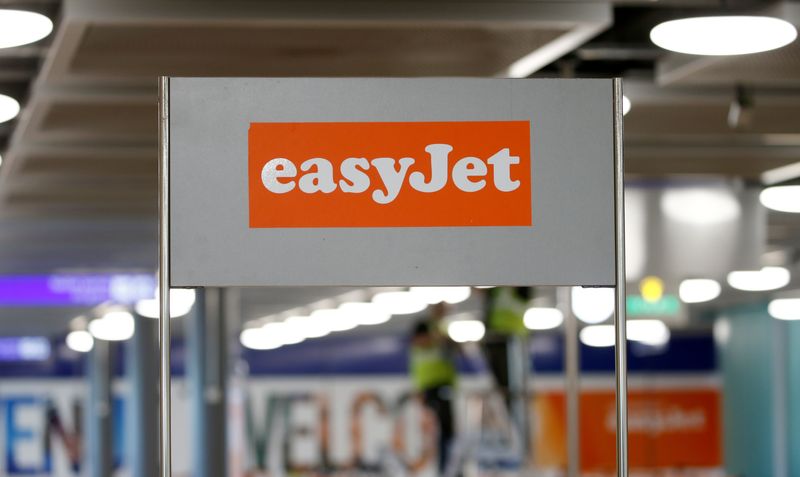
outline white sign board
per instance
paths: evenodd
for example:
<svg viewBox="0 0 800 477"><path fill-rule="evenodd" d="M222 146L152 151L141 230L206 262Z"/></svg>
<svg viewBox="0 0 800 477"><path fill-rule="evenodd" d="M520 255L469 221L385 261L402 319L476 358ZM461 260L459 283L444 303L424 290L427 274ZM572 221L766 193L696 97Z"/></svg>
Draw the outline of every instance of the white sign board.
<svg viewBox="0 0 800 477"><path fill-rule="evenodd" d="M576 79L271 79L171 78L168 87L170 253L172 286L394 285L615 285L615 186L613 80Z"/></svg>

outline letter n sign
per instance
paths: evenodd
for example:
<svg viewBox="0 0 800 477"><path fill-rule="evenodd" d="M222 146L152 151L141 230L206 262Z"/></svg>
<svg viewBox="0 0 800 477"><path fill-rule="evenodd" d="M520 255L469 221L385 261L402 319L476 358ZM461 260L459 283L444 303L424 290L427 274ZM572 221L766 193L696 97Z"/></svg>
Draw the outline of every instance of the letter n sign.
<svg viewBox="0 0 800 477"><path fill-rule="evenodd" d="M470 79L275 79L173 78L168 80L168 176L169 258L171 286L374 285L609 285L615 285L615 186L613 80Z"/></svg>

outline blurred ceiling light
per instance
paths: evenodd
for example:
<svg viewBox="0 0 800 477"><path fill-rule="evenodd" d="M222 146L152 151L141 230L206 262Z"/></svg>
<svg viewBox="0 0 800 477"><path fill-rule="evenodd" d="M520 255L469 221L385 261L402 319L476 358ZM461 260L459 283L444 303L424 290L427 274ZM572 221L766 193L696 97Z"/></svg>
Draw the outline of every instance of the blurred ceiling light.
<svg viewBox="0 0 800 477"><path fill-rule="evenodd" d="M489 289L496 288L496 286L491 285L487 286L483 285L485 286L476 286L473 288L480 289Z"/></svg>
<svg viewBox="0 0 800 477"><path fill-rule="evenodd" d="M581 343L587 346L594 347L610 347L615 345L615 340L614 325L592 325L584 328L580 331L579 336Z"/></svg>
<svg viewBox="0 0 800 477"><path fill-rule="evenodd" d="M94 345L94 339L90 333L84 330L77 330L69 333L66 337L66 344L68 348L74 351L82 353L86 353L92 350Z"/></svg>
<svg viewBox="0 0 800 477"><path fill-rule="evenodd" d="M277 335L273 334L261 327L255 328L248 328L242 331L240 335L240 343L246 348L254 350L268 350L280 348L284 344Z"/></svg>
<svg viewBox="0 0 800 477"><path fill-rule="evenodd" d="M760 178L762 183L766 185L772 185L800 178L800 162L796 162L788 165L781 166L762 172Z"/></svg>
<svg viewBox="0 0 800 477"><path fill-rule="evenodd" d="M409 292L412 294L417 295L420 299L429 304L437 304L443 302L450 304L455 304L460 303L466 300L470 297L471 293L470 287L464 286L453 286L451 287L410 287Z"/></svg>
<svg viewBox="0 0 800 477"><path fill-rule="evenodd" d="M769 187L761 191L759 198L762 205L772 210L783 212L796 213L800 213L800 185L786 185L784 186L777 186Z"/></svg>
<svg viewBox="0 0 800 477"><path fill-rule="evenodd" d="M391 314L387 312L382 308L374 303L348 302L339 306L339 311L343 314L351 316L357 325L375 325L385 323L391 319Z"/></svg>
<svg viewBox="0 0 800 477"><path fill-rule="evenodd" d="M385 292L376 294L372 299L372 303L381 307L384 311L393 315L411 314L420 312L426 308L428 304L417 295L412 293L401 291Z"/></svg>
<svg viewBox="0 0 800 477"><path fill-rule="evenodd" d="M734 271L729 273L727 277L728 284L735 289L746 291L766 291L781 288L787 285L791 279L791 275L788 269L781 267L764 267L760 270L756 271Z"/></svg>
<svg viewBox="0 0 800 477"><path fill-rule="evenodd" d="M3 160L2 155L0 155L0 166L2 166L2 164Z"/></svg>
<svg viewBox="0 0 800 477"><path fill-rule="evenodd" d="M305 338L309 339L314 338L320 338L326 336L332 332L330 328L330 323L322 320L315 320L309 316L299 315L294 315L286 318L285 323L291 326L296 327L301 330Z"/></svg>
<svg viewBox="0 0 800 477"><path fill-rule="evenodd" d="M645 320L631 320L627 322L627 336L628 340L639 342L652 346L662 346L668 343L671 335L669 328L660 320L649 319Z"/></svg>
<svg viewBox="0 0 800 477"><path fill-rule="evenodd" d="M661 210L666 216L675 221L695 225L713 225L727 222L737 219L741 213L741 206L734 194L729 190L718 188L679 188L667 190L663 193L660 203Z"/></svg>
<svg viewBox="0 0 800 477"><path fill-rule="evenodd" d="M653 276L648 276L641 280L639 285L641 297L648 303L654 303L659 301L663 296L664 286L663 282L659 277Z"/></svg>
<svg viewBox="0 0 800 477"><path fill-rule="evenodd" d="M631 109L631 103L630 99L626 96L623 95L622 102L623 116L627 115L628 113Z"/></svg>
<svg viewBox="0 0 800 477"><path fill-rule="evenodd" d="M14 118L19 114L20 110L20 106L18 102L12 97L0 94L0 123L8 121Z"/></svg>
<svg viewBox="0 0 800 477"><path fill-rule="evenodd" d="M94 338L106 341L122 341L130 339L133 335L135 330L135 326L133 317L128 311L110 311L101 318L91 321L88 325L88 329Z"/></svg>
<svg viewBox="0 0 800 477"><path fill-rule="evenodd" d="M170 317L175 318L183 316L189 313L196 300L196 292L192 289L170 289ZM156 289L155 298L151 298L138 300L135 306L136 313L144 317L151 318L158 318L160 314L160 304L158 296L158 289Z"/></svg>
<svg viewBox="0 0 800 477"><path fill-rule="evenodd" d="M779 299L775 299L770 302L768 306L768 313L774 318L781 320L800 320L800 298L781 298Z"/></svg>
<svg viewBox="0 0 800 477"><path fill-rule="evenodd" d="M304 328L296 323L278 322L271 322L262 326L263 333L271 339L274 339L278 341L283 345L289 345L298 344L306 340L306 336Z"/></svg>
<svg viewBox="0 0 800 477"><path fill-rule="evenodd" d="M627 280L636 281L644 275L647 258L647 218L646 203L647 197L644 190L637 188L626 188L624 192L625 204L625 259Z"/></svg>
<svg viewBox="0 0 800 477"><path fill-rule="evenodd" d="M746 16L730 15L687 18L664 22L653 28L650 33L651 41L658 46L667 50L686 54L712 56L725 56L757 53L777 49L794 41L797 36L797 30L791 23L778 18L763 16Z"/></svg>
<svg viewBox="0 0 800 477"><path fill-rule="evenodd" d="M716 280L710 279L686 279L681 282L679 286L679 295L681 300L685 303L701 303L710 301L718 297L721 292L721 286Z"/></svg>
<svg viewBox="0 0 800 477"><path fill-rule="evenodd" d="M320 309L312 312L310 316L316 325L318 322L321 326L325 326L332 332L346 331L354 328L358 326L357 318L352 314L343 312L336 309Z"/></svg>
<svg viewBox="0 0 800 477"><path fill-rule="evenodd" d="M594 288L572 287L571 300L571 304L573 312L578 319L588 324L595 324L604 321L613 315L615 306L615 298L614 289L610 288Z"/></svg>
<svg viewBox="0 0 800 477"><path fill-rule="evenodd" d="M449 337L454 341L459 343L474 342L480 341L485 336L485 326L483 322L478 320L461 320L450 322L447 329Z"/></svg>
<svg viewBox="0 0 800 477"><path fill-rule="evenodd" d="M562 325L564 319L563 314L558 308L534 307L528 309L524 314L524 323L526 327L531 330L547 330L556 328Z"/></svg>
<svg viewBox="0 0 800 477"><path fill-rule="evenodd" d="M0 9L0 49L14 47L24 45L35 42L44 38L52 32L53 28L53 23L49 18L41 14L35 12L9 9Z"/></svg>

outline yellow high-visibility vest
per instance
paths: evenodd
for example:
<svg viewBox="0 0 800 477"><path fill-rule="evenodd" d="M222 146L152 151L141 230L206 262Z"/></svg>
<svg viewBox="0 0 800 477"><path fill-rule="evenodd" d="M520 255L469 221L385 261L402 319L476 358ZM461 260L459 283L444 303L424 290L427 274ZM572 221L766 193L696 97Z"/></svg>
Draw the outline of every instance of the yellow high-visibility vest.
<svg viewBox="0 0 800 477"><path fill-rule="evenodd" d="M410 353L410 372L414 385L418 391L423 391L442 386L451 386L455 384L457 376L456 368L454 363L443 346L422 347L418 346L412 346Z"/></svg>
<svg viewBox="0 0 800 477"><path fill-rule="evenodd" d="M491 290L493 300L491 308L489 312L488 326L490 331L495 333L509 335L515 334L522 335L527 335L528 331L524 324L524 314L527 308L527 302L523 299L515 294L514 289L510 287L498 287Z"/></svg>

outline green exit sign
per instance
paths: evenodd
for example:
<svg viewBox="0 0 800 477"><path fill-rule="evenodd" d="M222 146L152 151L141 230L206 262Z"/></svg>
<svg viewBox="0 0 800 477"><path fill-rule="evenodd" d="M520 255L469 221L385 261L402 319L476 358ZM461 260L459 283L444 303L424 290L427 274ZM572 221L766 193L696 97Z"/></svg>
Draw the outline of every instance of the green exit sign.
<svg viewBox="0 0 800 477"><path fill-rule="evenodd" d="M626 301L627 315L632 316L677 316L680 312L680 300L674 295L663 295L662 298L654 302L648 302L638 295L628 295Z"/></svg>

